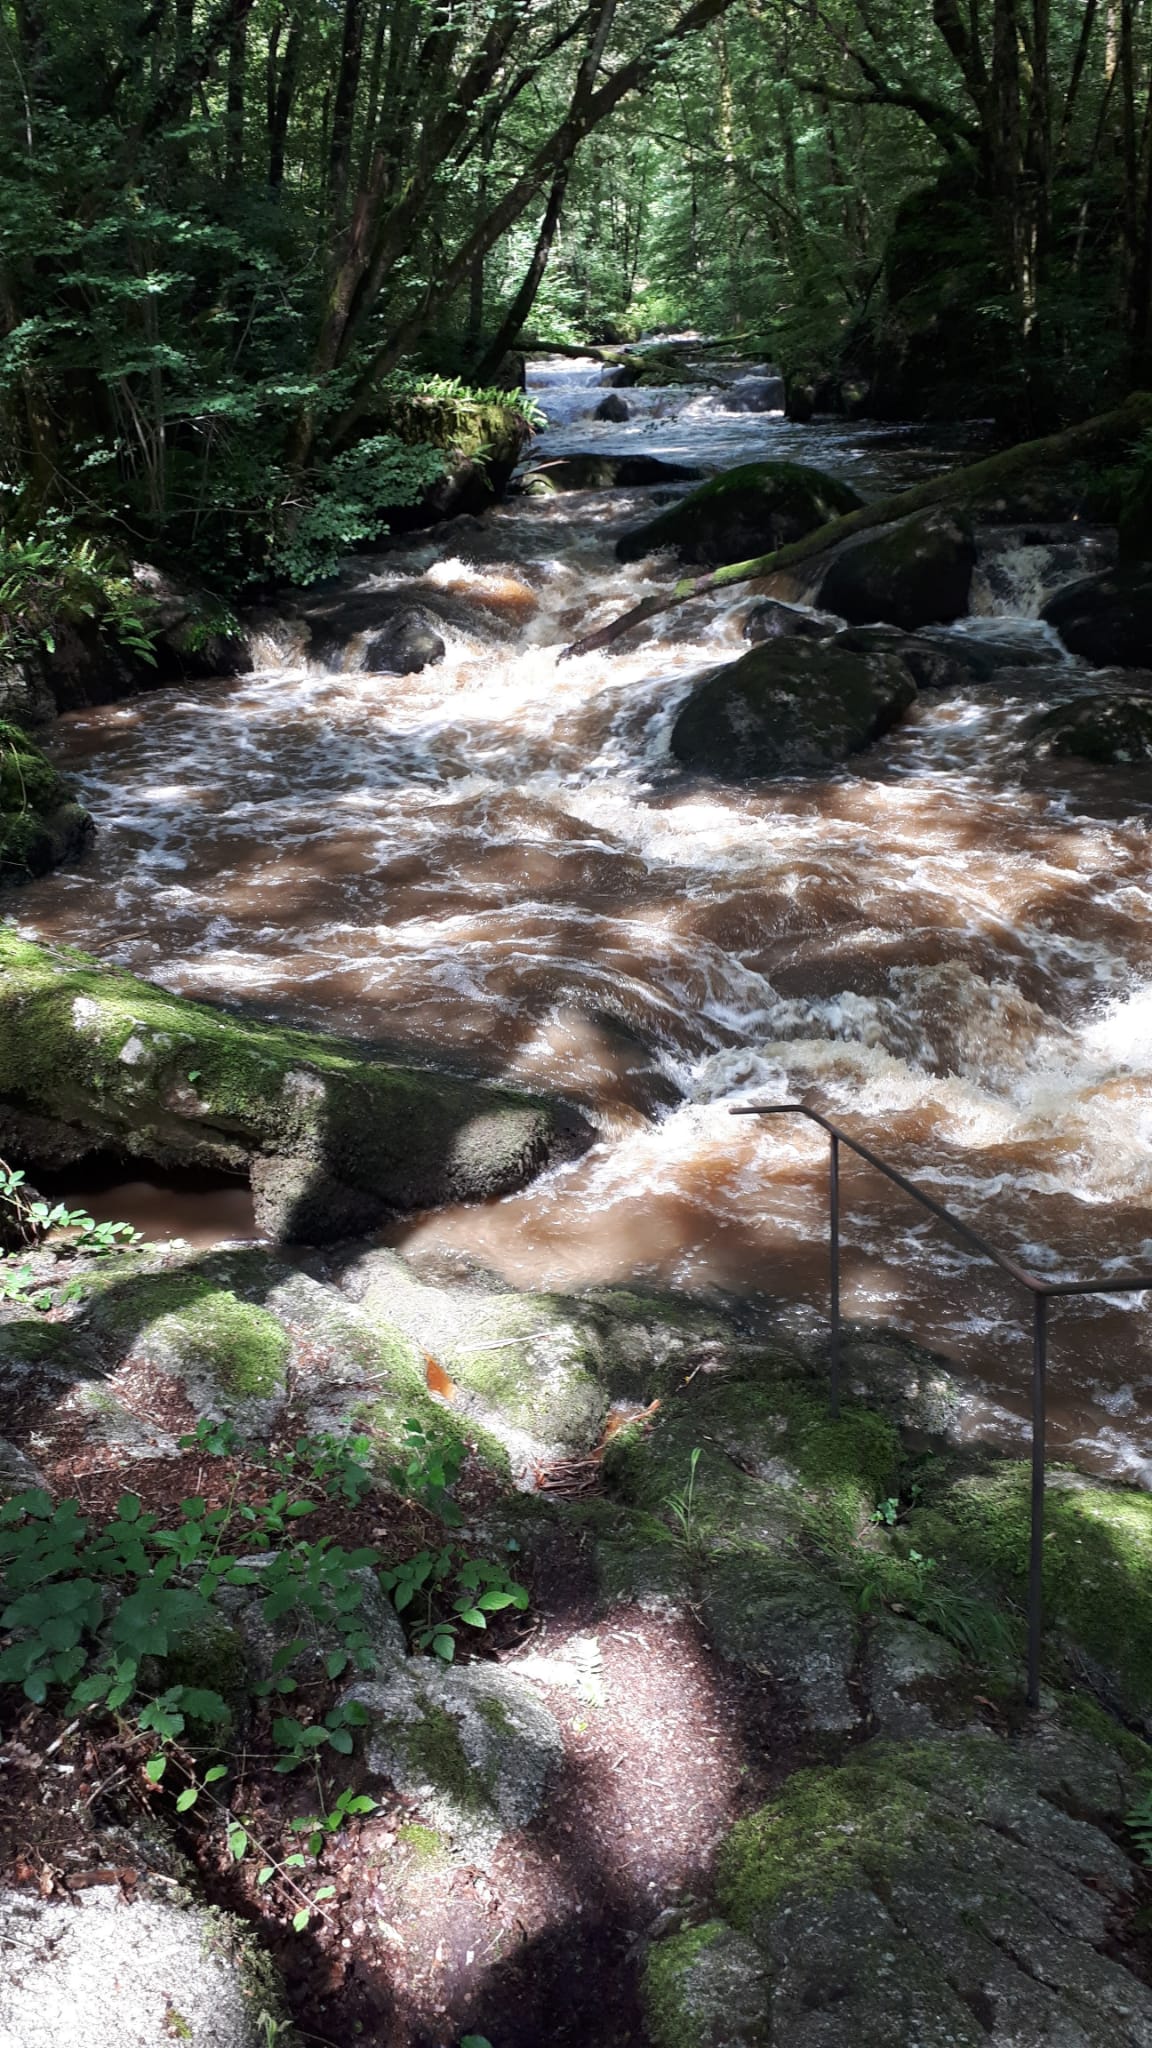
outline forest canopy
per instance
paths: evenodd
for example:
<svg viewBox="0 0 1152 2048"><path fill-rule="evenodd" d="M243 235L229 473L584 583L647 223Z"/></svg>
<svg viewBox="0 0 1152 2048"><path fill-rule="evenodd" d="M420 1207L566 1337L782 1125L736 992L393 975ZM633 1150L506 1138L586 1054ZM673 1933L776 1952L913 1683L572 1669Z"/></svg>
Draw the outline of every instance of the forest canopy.
<svg viewBox="0 0 1152 2048"><path fill-rule="evenodd" d="M437 450L468 427L481 454L498 390L518 382L509 353L520 342L609 343L688 326L748 343L821 401L890 416L991 413L1039 428L1092 411L1152 375L1152 33L1144 0L637 0L152 0L2 0L0 54L0 481L8 526L62 517L189 549L205 568L292 565L302 519L318 545L371 530L381 502L412 503L438 471Z"/></svg>

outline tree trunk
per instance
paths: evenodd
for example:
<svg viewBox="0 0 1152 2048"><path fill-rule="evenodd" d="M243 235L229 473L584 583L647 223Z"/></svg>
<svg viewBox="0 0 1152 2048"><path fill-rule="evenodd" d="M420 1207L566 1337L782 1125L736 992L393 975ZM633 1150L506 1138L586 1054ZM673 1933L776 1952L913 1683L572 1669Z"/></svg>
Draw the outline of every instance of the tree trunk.
<svg viewBox="0 0 1152 2048"><path fill-rule="evenodd" d="M555 175L531 260L521 284L499 328L476 367L476 379L482 385L494 377L506 354L515 344L530 314L544 276L560 219L571 170L570 161L562 165Z"/></svg>

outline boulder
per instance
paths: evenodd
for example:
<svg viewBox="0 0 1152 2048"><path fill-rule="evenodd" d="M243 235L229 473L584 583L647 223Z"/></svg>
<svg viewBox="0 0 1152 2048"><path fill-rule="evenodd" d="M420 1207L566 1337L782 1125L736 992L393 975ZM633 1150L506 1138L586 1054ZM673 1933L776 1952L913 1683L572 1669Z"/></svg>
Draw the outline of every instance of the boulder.
<svg viewBox="0 0 1152 2048"><path fill-rule="evenodd" d="M744 624L744 638L754 645L781 638L806 638L827 640L837 632L840 622L828 615L820 615L776 599L769 598L761 601L747 614Z"/></svg>
<svg viewBox="0 0 1152 2048"><path fill-rule="evenodd" d="M402 1795L418 1799L422 1810L469 1860L486 1859L504 1834L527 1825L543 1808L549 1776L563 1754L559 1725L525 1680L488 1662L446 1669L431 1658L395 1662L380 1679L356 1684L346 1696L366 1708L365 1761L368 1778L386 1778Z"/></svg>
<svg viewBox="0 0 1152 2048"><path fill-rule="evenodd" d="M608 423L623 423L630 419L631 411L627 402L615 394L610 394L598 403L592 416L595 420Z"/></svg>
<svg viewBox="0 0 1152 2048"><path fill-rule="evenodd" d="M916 686L905 664L894 653L861 653L834 642L790 639L771 641L699 680L677 718L671 736L671 752L683 765L730 779L824 773L873 742L893 726L916 697Z"/></svg>
<svg viewBox="0 0 1152 2048"><path fill-rule="evenodd" d="M77 802L51 762L19 726L0 722L0 889L27 881L63 863L81 857L95 830L90 814Z"/></svg>
<svg viewBox="0 0 1152 2048"><path fill-rule="evenodd" d="M290 2038L282 1986L272 1963L244 1924L191 1899L181 1884L167 1883L157 1896L145 1880L134 1899L126 1898L119 1886L89 1885L56 1902L15 1890L0 1891L0 1944L6 1960L0 1978L0 2040L14 2048L154 2048L171 2041L186 2041L194 2048L265 2048L270 2039Z"/></svg>
<svg viewBox="0 0 1152 2048"><path fill-rule="evenodd" d="M783 410L785 405L785 389L783 377L777 376L747 375L736 380L725 395L725 408L732 411L751 413L763 413Z"/></svg>
<svg viewBox="0 0 1152 2048"><path fill-rule="evenodd" d="M253 662L229 612L211 592L152 564L138 563L132 567L132 583L141 603L141 616L154 638L155 678L162 681L239 674L252 670Z"/></svg>
<svg viewBox="0 0 1152 2048"><path fill-rule="evenodd" d="M986 2043L1063 2042L1085 2048L1152 2040L1152 1991L1117 1955L1113 1921L1137 1896L1137 1870L1112 1837L1130 1798L1128 1774L1115 1757L1092 1743L1044 1726L1015 1745L986 1734L955 1734L906 1743L872 1742L838 1765L796 1772L767 1807L736 1822L718 1862L718 1917L652 1948L645 1971L646 2007L656 2048L706 2041L802 2048L882 2048L915 2041L919 2048L985 2048Z"/></svg>
<svg viewBox="0 0 1152 2048"><path fill-rule="evenodd" d="M437 664L444 660L447 645L426 612L414 607L410 610L397 612L382 630L367 637L362 646L360 666L369 671L405 675L420 672L428 666Z"/></svg>
<svg viewBox="0 0 1152 2048"><path fill-rule="evenodd" d="M912 515L891 525L852 536L805 568L806 596L856 626L881 621L909 630L948 622L967 613L976 549L972 531L966 520L943 508Z"/></svg>
<svg viewBox="0 0 1152 2048"><path fill-rule="evenodd" d="M390 1210L492 1196L525 1185L548 1161L583 1149L591 1135L579 1113L535 1097L402 1065L342 1041L255 1022L192 1003L80 955L33 946L0 926L0 1131L9 1105L21 1120L20 1148L27 1161L109 1149L165 1164L197 1164L249 1175L260 1226L272 1238L320 1241L366 1229Z"/></svg>
<svg viewBox="0 0 1152 2048"><path fill-rule="evenodd" d="M557 491L573 490L630 488L698 481L701 475L700 469L648 456L611 456L588 453L578 454L549 462L540 473Z"/></svg>
<svg viewBox="0 0 1152 2048"><path fill-rule="evenodd" d="M818 470L787 462L756 462L725 471L646 524L620 538L615 549L619 561L631 562L662 549L673 549L682 560L717 567L763 554L803 537L862 503L852 488Z"/></svg>
<svg viewBox="0 0 1152 2048"><path fill-rule="evenodd" d="M1152 567L1135 563L1080 580L1054 595L1043 608L1042 619L1056 629L1068 650L1096 666L1152 668Z"/></svg>
<svg viewBox="0 0 1152 2048"><path fill-rule="evenodd" d="M1089 694L1058 705L1032 722L1027 735L1040 752L1049 755L1078 757L1099 764L1133 766L1152 762L1152 681L1145 689Z"/></svg>

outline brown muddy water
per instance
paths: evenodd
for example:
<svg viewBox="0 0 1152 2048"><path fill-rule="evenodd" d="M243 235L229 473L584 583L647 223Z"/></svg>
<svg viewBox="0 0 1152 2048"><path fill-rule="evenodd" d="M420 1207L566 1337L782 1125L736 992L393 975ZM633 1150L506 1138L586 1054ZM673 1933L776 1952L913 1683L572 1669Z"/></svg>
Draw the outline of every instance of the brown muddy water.
<svg viewBox="0 0 1152 2048"><path fill-rule="evenodd" d="M405 1250L462 1249L521 1285L562 1286L638 1280L824 1305L826 1142L810 1125L730 1118L735 1102L806 1098L823 1107L1013 1254L1057 1277L1152 1266L1152 778L1133 771L1032 763L1022 732L1032 714L1087 683L1035 618L1045 594L1099 560L1091 537L1054 549L1000 537L981 561L969 634L1009 635L1046 661L963 693L924 693L903 728L835 777L729 788L684 776L670 760L667 735L696 673L739 652L750 595L689 607L614 652L559 664L562 644L667 582L668 561L617 566L614 538L662 497L654 489L527 496L358 561L348 587L455 596L445 662L414 677L310 669L273 633L258 673L230 683L178 687L64 720L59 749L101 825L89 860L24 892L16 916L29 935L79 943L179 991L414 1050L421 1058L565 1094L595 1110L602 1137L591 1153L506 1202L400 1220L390 1237ZM1022 1442L1027 1305L904 1199L851 1162L844 1167L845 1313L899 1327L964 1362L972 1428ZM768 454L816 462L875 494L945 466L961 443L843 424L802 427L727 410L724 391L629 393L630 423L596 425L597 365L538 364L535 390L553 423L532 461L589 449L719 466ZM1150 1303L1118 1296L1053 1311L1054 1448L1152 1484ZM88 1192L90 1206L203 1242L249 1229L243 1191L199 1192L195 1217L176 1189Z"/></svg>

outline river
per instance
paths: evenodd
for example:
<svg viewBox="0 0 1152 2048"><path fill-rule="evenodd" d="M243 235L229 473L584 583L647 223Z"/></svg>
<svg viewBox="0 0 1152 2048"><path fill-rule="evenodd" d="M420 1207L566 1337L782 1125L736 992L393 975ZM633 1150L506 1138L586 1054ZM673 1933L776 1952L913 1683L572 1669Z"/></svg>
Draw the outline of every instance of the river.
<svg viewBox="0 0 1152 2048"><path fill-rule="evenodd" d="M559 663L562 645L667 583L668 561L618 566L613 541L653 507L653 489L513 496L488 514L398 541L356 564L355 585L455 595L446 660L412 678L310 669L273 635L253 676L160 691L63 719L57 749L101 826L88 860L28 888L11 906L28 935L80 944L181 992L418 1050L421 1057L564 1093L594 1109L602 1135L586 1158L493 1206L401 1219L389 1239L408 1251L468 1254L520 1284L565 1287L636 1279L823 1306L826 1251L825 1143L810 1125L730 1118L733 1103L808 1096L1017 1256L1054 1275L1096 1275L1152 1262L1152 782L1145 773L1033 762L1021 734L1028 717L1086 682L1035 618L1044 592L1097 560L1092 536L1061 550L1001 543L977 572L977 615L955 630L1013 637L1046 660L964 693L924 693L899 730L836 776L733 788L686 777L669 758L668 731L695 674L742 649L748 593L684 608L607 653ZM845 1314L866 1323L895 1324L964 1364L969 1427L1022 1443L1029 1344L1024 1302L864 1166L845 1165ZM649 455L715 468L769 454L817 463L873 494L943 468L972 438L735 412L725 389L627 392L627 423L592 423L601 369L592 361L542 361L532 381L552 424L533 450L533 468L578 451ZM1152 1484L1152 1362L1145 1300L1113 1297L1053 1311L1053 1449ZM245 1229L245 1196L115 1187L92 1205L207 1240Z"/></svg>

